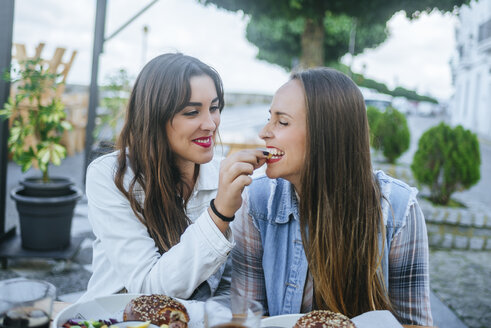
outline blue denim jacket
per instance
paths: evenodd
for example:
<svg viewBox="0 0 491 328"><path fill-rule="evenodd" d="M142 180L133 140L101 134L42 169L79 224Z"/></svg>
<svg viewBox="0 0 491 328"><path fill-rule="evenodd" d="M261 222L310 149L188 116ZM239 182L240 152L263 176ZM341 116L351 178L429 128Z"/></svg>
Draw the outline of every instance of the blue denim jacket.
<svg viewBox="0 0 491 328"><path fill-rule="evenodd" d="M300 312L307 275L308 265L302 244L298 208L298 202L293 187L288 181L281 179L271 180L264 176L255 180L249 189L249 214L253 219L254 224L259 230L263 247L262 263L264 275L267 299L267 307L271 316L281 314L296 313ZM393 238L405 223L412 197L414 200L417 190L400 181L392 178L381 171L377 171L375 175L380 185L383 197L382 208L386 232L385 245L379 249L383 251L382 260L382 270L386 285L390 290L389 281L389 252Z"/></svg>

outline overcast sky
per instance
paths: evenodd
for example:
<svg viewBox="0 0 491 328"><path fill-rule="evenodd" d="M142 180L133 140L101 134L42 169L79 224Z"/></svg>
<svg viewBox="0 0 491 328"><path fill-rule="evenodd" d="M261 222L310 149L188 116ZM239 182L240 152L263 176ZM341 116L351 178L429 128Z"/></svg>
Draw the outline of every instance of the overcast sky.
<svg viewBox="0 0 491 328"><path fill-rule="evenodd" d="M123 67L135 78L145 62L162 53L179 51L196 57L216 68L222 77L226 91L264 93L271 94L288 79L288 74L280 67L255 59L257 48L245 40L245 29L248 19L243 14L223 11L210 6L205 7L194 0L160 0L118 35L107 42L100 60L100 81L104 83L104 77ZM457 19L449 14L434 13L409 22L402 13L397 13L388 23L391 35L378 49L366 50L364 54L357 56L353 62L354 71L363 73L369 77L385 83L391 88L399 85L446 100L453 93L449 63L455 47L454 30ZM33 55L35 46L40 42L47 43L42 57L51 57L56 47L65 47L70 52L77 49L78 54L68 77L68 83L89 84L90 78L96 0L15 0L14 42L26 44L28 55ZM118 0L108 0L106 20L106 36L110 35L150 1ZM149 31L145 42L143 26L148 26Z"/></svg>

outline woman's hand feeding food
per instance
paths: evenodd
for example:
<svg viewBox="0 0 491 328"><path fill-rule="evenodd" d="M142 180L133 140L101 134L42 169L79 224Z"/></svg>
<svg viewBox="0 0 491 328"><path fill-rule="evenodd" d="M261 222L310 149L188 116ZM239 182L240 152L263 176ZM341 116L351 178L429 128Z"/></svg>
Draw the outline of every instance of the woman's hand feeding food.
<svg viewBox="0 0 491 328"><path fill-rule="evenodd" d="M265 164L268 155L266 151L249 149L237 152L229 156L223 160L220 167L219 184L217 195L214 201L214 210L209 207L209 212L212 218L223 233L228 227L228 223L219 217L215 212L227 218L232 219L235 213L240 207L242 203L242 199L241 195L244 188L252 182L251 176L254 170Z"/></svg>

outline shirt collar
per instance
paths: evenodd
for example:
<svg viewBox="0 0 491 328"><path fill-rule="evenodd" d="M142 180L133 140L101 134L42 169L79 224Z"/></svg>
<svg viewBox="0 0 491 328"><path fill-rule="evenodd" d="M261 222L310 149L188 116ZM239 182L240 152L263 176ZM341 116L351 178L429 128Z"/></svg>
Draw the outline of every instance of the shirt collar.
<svg viewBox="0 0 491 328"><path fill-rule="evenodd" d="M292 219L299 221L298 202L293 185L287 181L282 179L277 179L273 180L272 179L270 196L268 200L268 220L273 221L279 224L283 224L288 222Z"/></svg>
<svg viewBox="0 0 491 328"><path fill-rule="evenodd" d="M200 165L200 169L196 184L194 190L196 192L204 190L214 190L218 189L219 173L219 169L220 163L218 159L214 159L207 163Z"/></svg>

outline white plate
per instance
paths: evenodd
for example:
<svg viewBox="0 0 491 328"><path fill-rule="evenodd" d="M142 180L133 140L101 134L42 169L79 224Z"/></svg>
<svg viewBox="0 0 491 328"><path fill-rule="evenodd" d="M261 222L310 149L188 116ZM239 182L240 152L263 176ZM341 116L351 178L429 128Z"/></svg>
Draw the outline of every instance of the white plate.
<svg viewBox="0 0 491 328"><path fill-rule="evenodd" d="M396 319L389 311L384 310L382 311L371 311L355 317L351 319L357 328L403 328L402 326ZM292 328L298 319L305 314L290 314L286 315L282 315L270 317L261 320L261 328L271 327Z"/></svg>
<svg viewBox="0 0 491 328"><path fill-rule="evenodd" d="M285 315L282 315L274 316L262 319L261 322L261 327L265 327L272 326L286 328L292 328L296 322L300 317L304 315L305 314L289 314Z"/></svg>
<svg viewBox="0 0 491 328"><path fill-rule="evenodd" d="M116 294L98 298L91 301L73 304L60 311L53 321L52 328L60 328L68 320L74 318L93 320L106 319L113 318L119 321L122 321L123 313L125 307L132 299L142 295L140 294ZM204 309L203 308L203 302L197 301L191 301L178 299L186 308L190 317L189 328L202 328L204 323L203 318Z"/></svg>

